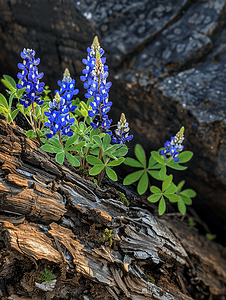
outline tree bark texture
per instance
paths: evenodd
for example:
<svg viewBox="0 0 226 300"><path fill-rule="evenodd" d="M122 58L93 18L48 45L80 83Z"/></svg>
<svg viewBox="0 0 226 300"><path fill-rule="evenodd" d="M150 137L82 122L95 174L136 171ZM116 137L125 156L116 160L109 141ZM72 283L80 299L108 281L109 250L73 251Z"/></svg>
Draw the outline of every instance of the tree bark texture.
<svg viewBox="0 0 226 300"><path fill-rule="evenodd" d="M133 197L132 192L128 192L119 185L110 183L100 188L92 182L80 177L67 162L62 167L48 154L40 149L37 142L28 139L19 127L8 125L4 120L0 120L0 298L12 300L45 299L125 299L140 300L159 299L164 300L225 299L226 291L226 252L224 248L200 235L197 230L169 217L164 217L159 220L147 210L138 206L126 207L120 200L120 191L125 193L128 197ZM40 283L37 279L45 266L53 270L57 277L49 283ZM109 241L101 242L106 228L113 231L113 244L110 248Z"/></svg>

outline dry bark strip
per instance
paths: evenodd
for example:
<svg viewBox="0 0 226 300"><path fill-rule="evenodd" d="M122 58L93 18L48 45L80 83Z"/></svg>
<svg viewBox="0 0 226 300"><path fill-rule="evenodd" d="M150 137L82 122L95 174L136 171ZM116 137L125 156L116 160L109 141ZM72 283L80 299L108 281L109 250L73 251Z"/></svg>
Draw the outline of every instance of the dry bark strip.
<svg viewBox="0 0 226 300"><path fill-rule="evenodd" d="M152 299L171 300L192 300L187 287L188 279L184 276L185 272L190 275L189 285L196 283L195 287L199 286L200 294L206 293L215 297L226 294L226 261L224 251L220 253L217 246L211 242L208 251L191 238L192 234L166 220L164 224L156 219L151 213L138 207L127 208L119 201L107 198L107 190L102 190L93 183L81 178L68 166L60 166L46 153L39 149L36 143L25 137L19 128L10 126L5 121L0 120L0 241L2 239L7 250L17 255L22 259L30 259L35 262L46 261L65 266L64 275L58 281L65 279L67 272L81 275L95 283L104 286L109 295L109 299L123 299L144 300ZM103 228L112 229L117 247L113 250L105 245L101 245L82 234L78 235L79 230L84 233L84 224L95 226L103 233ZM9 278L9 272L13 267L13 261L2 261L0 252L0 279ZM156 282L150 282L144 271L146 265L154 272L157 278ZM19 285L29 294L35 292L35 286L28 288L23 278ZM58 296L56 287L52 294ZM185 231L187 236L183 236Z"/></svg>

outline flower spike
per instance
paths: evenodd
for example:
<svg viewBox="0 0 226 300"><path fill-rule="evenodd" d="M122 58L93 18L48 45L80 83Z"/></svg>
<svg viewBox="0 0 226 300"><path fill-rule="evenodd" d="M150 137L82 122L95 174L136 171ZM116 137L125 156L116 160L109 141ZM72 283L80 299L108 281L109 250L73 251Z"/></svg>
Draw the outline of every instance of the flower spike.
<svg viewBox="0 0 226 300"><path fill-rule="evenodd" d="M25 109L26 108L31 105L32 102L36 102L39 105L43 105L44 101L40 99L40 95L39 94L43 92L43 88L45 84L42 81L40 84L39 80L44 76L44 72L38 73L38 69L37 66L40 62L39 58L35 59L35 51L31 49L27 49L23 48L25 49L21 52L21 56L23 59L23 63L18 63L18 68L21 69L21 73L18 73L17 76L21 81L21 83L17 84L17 88L20 89L26 87L26 92L23 96L23 98L19 99L20 104L24 105Z"/></svg>
<svg viewBox="0 0 226 300"><path fill-rule="evenodd" d="M184 139L184 126L182 126L179 132L173 137L171 137L171 141L166 141L164 144L165 149L159 151L159 154L164 156L165 159L166 157L167 159L166 154L170 153L170 154L173 158L174 162L178 162L179 161L178 154L184 149L184 145L183 147L182 143Z"/></svg>

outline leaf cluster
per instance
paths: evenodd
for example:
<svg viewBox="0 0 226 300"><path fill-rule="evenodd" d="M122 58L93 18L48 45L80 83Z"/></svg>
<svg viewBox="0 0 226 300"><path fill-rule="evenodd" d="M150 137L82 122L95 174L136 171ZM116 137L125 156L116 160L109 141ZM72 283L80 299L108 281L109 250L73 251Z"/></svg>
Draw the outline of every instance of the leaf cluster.
<svg viewBox="0 0 226 300"><path fill-rule="evenodd" d="M49 270L45 268L43 272L42 270L40 273L42 275L41 277L37 277L37 280L46 281L44 282L49 282L54 279L56 278L56 277L51 270Z"/></svg>
<svg viewBox="0 0 226 300"><path fill-rule="evenodd" d="M105 234L103 234L103 237L101 239L102 242L104 243L109 240L109 246L111 247L113 243L113 237L114 237L112 233L112 230L109 230L107 227L105 230Z"/></svg>
<svg viewBox="0 0 226 300"><path fill-rule="evenodd" d="M167 168L171 168L177 170L184 170L188 168L180 164L188 162L192 158L193 154L191 151L187 151L181 152L178 156L180 162L174 162L171 156L166 159L156 151L152 151L148 161L147 160L145 152L141 145L137 144L135 147L134 151L136 159L128 157L125 158L124 163L125 164L132 167L139 168L139 170L132 173L126 176L123 182L124 185L129 185L137 181L138 181L137 192L141 195L145 193L149 187L153 195L149 196L147 201L154 203L159 201L159 208L158 206L159 215L161 215L165 212L166 208L166 199L172 203L177 203L178 209L183 216L186 212L186 205L191 205L192 203L191 198L196 196L196 194L193 190L189 189L182 191L181 190L185 182L186 181L182 181L176 186L172 181L174 175L167 175ZM154 179L162 181L162 189L155 186L151 186L149 176L153 177Z"/></svg>
<svg viewBox="0 0 226 300"><path fill-rule="evenodd" d="M16 83L12 77L5 75L3 75L3 79L1 79L2 83L9 89L6 91L9 96L9 98L8 102L3 94L0 94L0 113L2 113L6 116L8 124L9 123L10 123L14 124L14 120L17 115L19 111L19 109L18 108L14 110L12 108L13 99L19 99L24 92L26 88L20 89L22 90L17 89L16 84Z"/></svg>
<svg viewBox="0 0 226 300"><path fill-rule="evenodd" d="M172 182L173 176L174 175L169 175L162 183L162 189L159 189L159 188L155 186L151 186L151 189L150 189L153 194L147 198L149 202L155 203L159 201L159 204L158 209L159 215L161 215L165 212L166 208L166 204L165 200L167 199L172 203L177 203L178 209L182 215L185 215L186 211L186 205L190 205L193 203L192 202L191 198L196 196L196 192L191 189L187 189L183 191L181 191L182 188L185 182L186 181L181 181L177 186Z"/></svg>

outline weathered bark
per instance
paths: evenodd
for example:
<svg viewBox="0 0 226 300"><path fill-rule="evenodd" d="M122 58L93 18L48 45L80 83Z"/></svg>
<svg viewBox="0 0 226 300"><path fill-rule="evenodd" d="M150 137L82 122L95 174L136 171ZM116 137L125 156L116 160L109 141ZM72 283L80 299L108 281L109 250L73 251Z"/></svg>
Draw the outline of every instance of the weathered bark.
<svg viewBox="0 0 226 300"><path fill-rule="evenodd" d="M0 298L7 299L127 299L139 300L158 299L164 300L221 299L226 293L226 253L223 247L207 240L192 229L166 218L159 221L147 210L136 207L127 207L119 200L119 192L112 187L98 188L95 184L80 177L69 164L61 166L45 152L39 149L38 144L28 139L18 127L13 127L0 119L0 285ZM55 271L57 278L51 282L52 286L39 285L36 279L44 266L51 266ZM109 248L109 243L99 241L103 236L105 228L111 229L113 233L113 246ZM15 274L18 267L18 261L25 266L22 273ZM154 282L149 281L152 276Z"/></svg>

